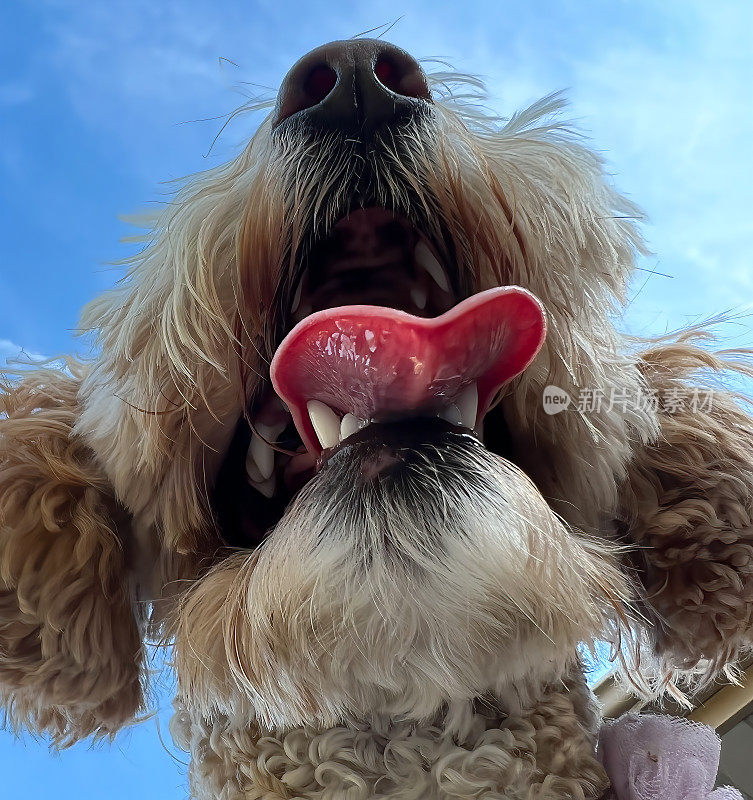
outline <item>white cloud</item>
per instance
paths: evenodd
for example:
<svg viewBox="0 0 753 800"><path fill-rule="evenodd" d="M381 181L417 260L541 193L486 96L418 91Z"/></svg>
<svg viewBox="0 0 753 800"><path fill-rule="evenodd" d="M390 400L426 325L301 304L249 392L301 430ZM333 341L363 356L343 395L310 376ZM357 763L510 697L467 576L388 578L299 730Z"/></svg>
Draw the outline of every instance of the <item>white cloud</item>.
<svg viewBox="0 0 753 800"><path fill-rule="evenodd" d="M21 346L8 339L0 339L0 369L8 365L8 361L12 361L17 360L23 362L32 362L44 360L45 356L35 352L26 350Z"/></svg>

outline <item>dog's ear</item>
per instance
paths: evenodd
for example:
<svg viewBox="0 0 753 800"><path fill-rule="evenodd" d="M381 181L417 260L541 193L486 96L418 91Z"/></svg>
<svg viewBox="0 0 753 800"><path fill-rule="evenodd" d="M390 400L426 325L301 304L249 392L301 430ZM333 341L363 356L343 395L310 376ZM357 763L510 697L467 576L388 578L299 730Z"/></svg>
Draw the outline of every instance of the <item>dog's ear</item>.
<svg viewBox="0 0 753 800"><path fill-rule="evenodd" d="M88 447L72 432L78 415L79 367L72 363L66 371L47 369L31 371L19 382L4 381L0 389L0 699L11 725L49 734L58 745L66 745L88 735L109 736L134 717L142 702L140 675L143 658L141 639L126 575L124 540L129 518L118 506L107 481Z"/></svg>
<svg viewBox="0 0 753 800"><path fill-rule="evenodd" d="M668 677L673 669L698 670L708 680L723 666L736 662L749 647L753 630L753 421L732 393L711 389L730 367L748 371L739 363L709 353L696 344L692 334L673 342L660 342L641 355L640 366L658 404L661 431L657 440L638 447L621 492L620 523L629 543L635 545L632 555L641 582L655 650Z"/></svg>

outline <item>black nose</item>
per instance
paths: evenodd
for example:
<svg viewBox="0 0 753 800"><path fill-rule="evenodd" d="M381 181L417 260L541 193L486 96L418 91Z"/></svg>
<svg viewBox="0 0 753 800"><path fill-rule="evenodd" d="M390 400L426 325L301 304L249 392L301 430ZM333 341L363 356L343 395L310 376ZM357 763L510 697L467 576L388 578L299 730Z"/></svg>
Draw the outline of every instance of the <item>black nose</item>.
<svg viewBox="0 0 753 800"><path fill-rule="evenodd" d="M376 39L359 39L332 42L315 49L299 60L287 74L279 91L275 114L274 127L295 116L323 129L337 130L360 137L368 137L384 126L404 123L427 107L432 100L425 74L415 59L398 47Z"/></svg>

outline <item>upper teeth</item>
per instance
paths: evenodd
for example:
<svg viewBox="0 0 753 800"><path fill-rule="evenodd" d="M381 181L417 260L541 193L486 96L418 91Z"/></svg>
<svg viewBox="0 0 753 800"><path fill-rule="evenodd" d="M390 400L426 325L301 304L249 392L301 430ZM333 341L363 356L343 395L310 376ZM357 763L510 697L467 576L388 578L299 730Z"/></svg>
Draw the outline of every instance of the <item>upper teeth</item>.
<svg viewBox="0 0 753 800"><path fill-rule="evenodd" d="M294 313L297 311L300 305L301 301L303 284L303 280L301 279L298 284L291 306L291 312Z"/></svg>
<svg viewBox="0 0 753 800"><path fill-rule="evenodd" d="M313 308L310 302L307 301L301 305L300 301L296 309L293 313L293 321L297 323L309 316L312 312Z"/></svg>
<svg viewBox="0 0 753 800"><path fill-rule="evenodd" d="M416 264L425 269L441 289L446 292L449 292L450 288L448 277L443 267L431 251L425 242L419 241L415 248L414 257Z"/></svg>
<svg viewBox="0 0 753 800"><path fill-rule="evenodd" d="M427 291L421 287L415 286L410 291L410 296L417 308L422 310L426 307L427 297Z"/></svg>
<svg viewBox="0 0 753 800"><path fill-rule="evenodd" d="M274 492L275 486L274 470L275 464L275 453L270 444L276 441L286 426L286 422L281 422L274 425L269 425L256 421L254 425L254 432L246 456L246 472L253 485L265 496L271 497Z"/></svg>

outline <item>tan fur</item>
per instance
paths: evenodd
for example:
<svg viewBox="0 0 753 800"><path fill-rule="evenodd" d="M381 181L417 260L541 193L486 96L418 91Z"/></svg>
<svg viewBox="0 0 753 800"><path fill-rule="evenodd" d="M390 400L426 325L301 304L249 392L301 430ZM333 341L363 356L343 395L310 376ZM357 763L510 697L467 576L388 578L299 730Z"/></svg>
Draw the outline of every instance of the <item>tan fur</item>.
<svg viewBox="0 0 753 800"><path fill-rule="evenodd" d="M399 718L430 718L448 697L469 699L489 691L501 695L531 677L554 679L564 671L579 643L593 641L623 609L630 596L629 583L617 568L615 554L606 545L572 535L544 503L538 491L521 472L495 456L481 464L490 481L461 506L460 523L450 511L433 520L423 508L413 510L425 527L438 534L441 554L413 550L423 529L410 520L411 508L397 506L390 531L392 548L386 558L376 547L366 576L358 569L360 527L345 514L321 524L316 477L257 551L226 559L185 597L175 627L175 661L182 688L194 708L208 716L216 711L276 728L302 724L335 725L345 717L365 718L376 707ZM502 496L516 498L513 514L495 510L473 514L489 503L493 482L503 485ZM343 509L374 503L357 494L352 481L332 504ZM460 499L438 495L433 503L461 504ZM345 547L329 548L320 543L346 538ZM504 653L504 669L500 668L499 654Z"/></svg>
<svg viewBox="0 0 753 800"><path fill-rule="evenodd" d="M665 662L665 675L670 675L672 665L682 669L699 668L709 678L728 663L734 664L750 647L753 613L753 422L736 398L719 386L718 378L731 368L750 372L748 365L731 361L734 354L713 355L699 346L699 335L690 333L674 341L660 341L642 354L640 364L649 386L664 394L674 389L686 398L686 408L661 415L659 441L640 450L629 466L628 480L621 487L620 517L625 537L638 545L633 557L645 590L645 604L654 611L652 631L657 652ZM713 392L710 410L691 409L692 390Z"/></svg>
<svg viewBox="0 0 753 800"><path fill-rule="evenodd" d="M91 734L110 735L132 718L142 705L140 678L142 647L124 564L124 537L128 530L127 516L118 507L92 451L70 433L80 411L77 396L82 370L72 363L76 377L42 369L15 386L6 385L0 399L0 516L0 680L12 724L49 733L58 744L66 744Z"/></svg>
<svg viewBox="0 0 753 800"><path fill-rule="evenodd" d="M293 133L273 139L269 117L235 160L190 180L158 217L120 284L88 305L82 320L98 347L90 364L36 370L4 383L0 395L0 692L13 725L49 732L58 744L115 732L141 708L142 635L150 612L153 635L175 636L180 705L173 730L192 755L192 791L197 798L509 798L597 798L606 780L594 757L595 715L575 652L580 641L634 639L643 657L633 668L637 686L658 661L662 687L690 668L709 677L748 650L753 619L753 423L730 394L716 394L712 412L665 414L648 408L546 416L541 407L542 390L552 382L576 397L582 388L636 392L695 384L698 369L724 374L729 365L685 340L660 342L641 355L615 324L642 241L636 223L641 213L611 187L599 158L554 118L563 104L552 96L504 122L482 114L444 89L478 82L446 73L434 76L435 112L430 125L404 127L401 150L388 142L374 167L377 196L387 207L408 192L450 236L465 293L514 282L532 290L544 303L550 330L542 353L499 401L513 437L514 463L468 448L427 468L424 508L393 504L361 487L362 515L318 473L257 551L228 554L213 519L209 496L239 418L266 387L279 317L275 287L290 288L294 256L306 229L338 218L354 168L354 153L334 135L309 148ZM400 555L399 565L364 559L385 529ZM423 526L439 536L440 548L426 547Z"/></svg>
<svg viewBox="0 0 753 800"><path fill-rule="evenodd" d="M203 719L190 704L179 703L170 728L177 743L192 754L190 776L192 791L197 800L291 800L303 797L315 800L366 800L375 796L383 800L512 800L597 800L607 787L606 775L593 754L598 713L581 677L540 688L534 700L510 705L457 703L423 726L376 717L369 727L345 725L322 731L309 727L293 728L279 734L264 734L253 725L239 726L224 714Z"/></svg>

